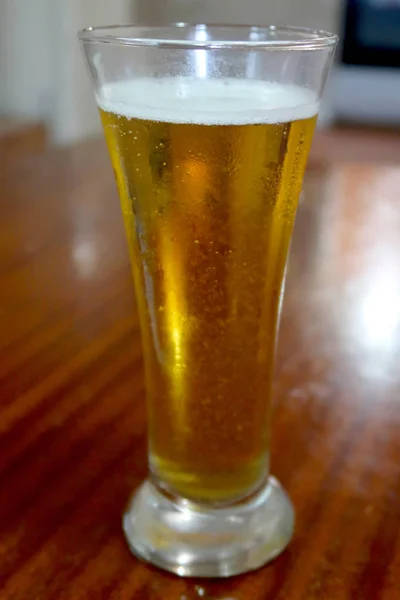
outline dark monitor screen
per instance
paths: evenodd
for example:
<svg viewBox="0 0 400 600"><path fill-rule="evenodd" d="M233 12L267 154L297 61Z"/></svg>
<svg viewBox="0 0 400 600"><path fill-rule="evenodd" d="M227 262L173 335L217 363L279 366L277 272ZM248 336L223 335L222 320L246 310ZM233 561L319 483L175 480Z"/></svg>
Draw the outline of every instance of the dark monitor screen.
<svg viewBox="0 0 400 600"><path fill-rule="evenodd" d="M345 64L356 65L392 67L400 67L400 0L348 0L345 18L345 27L342 60Z"/></svg>

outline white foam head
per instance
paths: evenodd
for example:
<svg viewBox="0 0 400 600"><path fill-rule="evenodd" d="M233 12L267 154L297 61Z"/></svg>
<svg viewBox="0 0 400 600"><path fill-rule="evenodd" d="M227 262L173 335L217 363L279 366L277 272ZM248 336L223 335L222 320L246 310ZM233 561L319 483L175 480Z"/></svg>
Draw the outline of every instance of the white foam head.
<svg viewBox="0 0 400 600"><path fill-rule="evenodd" d="M310 90L299 86L251 80L225 79L207 79L203 80L186 77L172 77L163 79L142 79L130 80L103 85L97 95L97 100L101 109L130 118L136 118L177 123L187 123L211 125L278 123L308 118L318 114L318 100L316 94Z"/></svg>

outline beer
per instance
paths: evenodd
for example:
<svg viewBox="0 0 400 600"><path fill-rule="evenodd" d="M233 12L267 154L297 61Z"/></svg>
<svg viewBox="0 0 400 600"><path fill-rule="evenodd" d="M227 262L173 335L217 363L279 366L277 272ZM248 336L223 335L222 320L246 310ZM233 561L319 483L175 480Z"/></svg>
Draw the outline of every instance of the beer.
<svg viewBox="0 0 400 600"><path fill-rule="evenodd" d="M287 255L298 199L318 109L313 92L296 86L252 81L174 78L117 82L104 87L98 97L103 125L117 180L130 251L143 341L148 402L150 469L158 481L171 492L193 500L226 503L245 497L265 482L268 472L269 424L274 349Z"/></svg>

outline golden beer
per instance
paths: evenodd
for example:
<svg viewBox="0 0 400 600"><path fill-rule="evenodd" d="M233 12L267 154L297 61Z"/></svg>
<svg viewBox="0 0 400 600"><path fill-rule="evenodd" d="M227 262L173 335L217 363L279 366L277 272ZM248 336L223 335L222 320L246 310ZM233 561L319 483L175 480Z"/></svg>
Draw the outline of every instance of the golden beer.
<svg viewBox="0 0 400 600"><path fill-rule="evenodd" d="M229 79L198 81L182 78L109 84L99 102L104 129L116 176L128 239L142 330L148 400L150 467L153 474L172 492L197 501L230 502L256 490L268 477L269 421L274 350L286 261L299 194L318 109L310 92L296 86Z"/></svg>

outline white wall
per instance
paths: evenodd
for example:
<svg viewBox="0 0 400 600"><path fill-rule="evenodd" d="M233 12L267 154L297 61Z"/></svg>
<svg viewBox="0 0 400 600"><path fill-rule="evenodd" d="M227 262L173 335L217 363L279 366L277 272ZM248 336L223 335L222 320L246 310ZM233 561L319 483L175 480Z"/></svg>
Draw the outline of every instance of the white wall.
<svg viewBox="0 0 400 600"><path fill-rule="evenodd" d="M100 133L100 125L98 113L94 102L94 98L89 79L76 36L77 31L91 25L106 25L131 22L134 17L134 12L131 0L58 0L61 4L61 14L64 25L62 38L58 47L60 71L58 75L58 98L55 110L54 125L54 131L56 140L61 143L70 143Z"/></svg>
<svg viewBox="0 0 400 600"><path fill-rule="evenodd" d="M337 31L339 27L339 14L342 0L137 0L139 4L139 17L145 19L160 19L166 21L206 22L213 23L222 22L252 24L278 24L293 25Z"/></svg>
<svg viewBox="0 0 400 600"><path fill-rule="evenodd" d="M0 0L0 113L45 120L48 124L54 141L61 144L70 143L100 133L99 119L88 77L76 35L78 30L87 26L130 22L134 17L133 0Z"/></svg>
<svg viewBox="0 0 400 600"><path fill-rule="evenodd" d="M52 72L53 68L51 48L52 25L54 21L54 0L0 0L0 112L9 113L35 118L39 118L48 114L52 100Z"/></svg>

